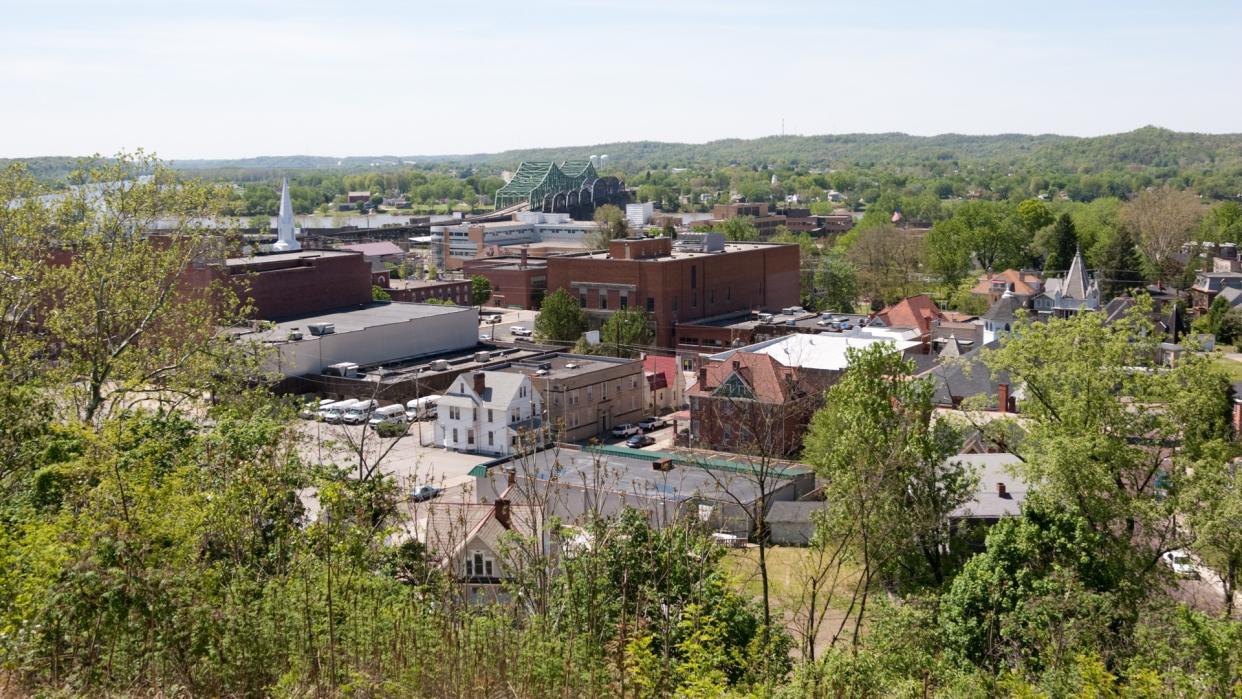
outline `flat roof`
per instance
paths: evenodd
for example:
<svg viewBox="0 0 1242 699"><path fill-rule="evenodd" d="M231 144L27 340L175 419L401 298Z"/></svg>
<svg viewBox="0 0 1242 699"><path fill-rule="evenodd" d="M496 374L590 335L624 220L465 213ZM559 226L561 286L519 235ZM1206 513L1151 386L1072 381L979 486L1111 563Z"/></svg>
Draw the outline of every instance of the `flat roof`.
<svg viewBox="0 0 1242 699"><path fill-rule="evenodd" d="M675 246L670 254L653 257L647 257L633 258L637 261L666 261L710 256L786 246L796 246L796 243L748 242L727 242L722 251L707 252L686 250L679 250ZM621 259L619 258L611 258L608 251L594 251L594 252L569 255L566 257L594 259Z"/></svg>
<svg viewBox="0 0 1242 699"><path fill-rule="evenodd" d="M375 303L364 306L344 308L327 312L286 318L274 321L274 328L255 334L259 340L273 342L287 342L290 331L296 329L303 330L305 340L315 338L309 333L308 326L314 323L332 323L335 327L334 332L338 334L362 330L373 327L411 321L420 318L432 317L467 312L478 312L473 307L449 305L396 302Z"/></svg>
<svg viewBox="0 0 1242 699"><path fill-rule="evenodd" d="M634 363L637 370L641 372L642 360L610 357L579 355L564 353L558 353L551 357L537 357L525 361L519 360L508 366L494 370L512 373L520 373L533 377L540 368L547 368L548 373L538 378L563 379L578 376L602 369ZM575 368L569 368L572 363Z"/></svg>
<svg viewBox="0 0 1242 699"><path fill-rule="evenodd" d="M389 279L389 287L396 289L408 289L454 285L459 285L465 283L470 283L470 279L460 280L451 279L446 280L406 279Z"/></svg>
<svg viewBox="0 0 1242 699"><path fill-rule="evenodd" d="M822 314L808 311L797 315L788 315L773 311L769 311L773 317L770 321L759 321L757 313L738 313L712 318L684 322L679 324L680 327L691 326L703 326L740 329L752 329L760 325L788 325L791 319L795 327L812 328L825 331L826 326L820 326L819 322L825 314L834 319L843 319L853 326L858 326L867 316L859 314L827 312Z"/></svg>
<svg viewBox="0 0 1242 699"><path fill-rule="evenodd" d="M654 470L652 463L657 459L675 455L656 452L623 448L603 448L575 449L563 448L548 449L523 457L522 472L529 472L540 480L548 480L555 475L561 483L578 484L595 482L596 467L607 473L606 490L671 501L682 501L696 497L714 501L733 503L734 497L743 502L752 502L760 496L754 480L738 470L716 465L706 456L698 461L684 455L675 458L673 468L666 472Z"/></svg>
<svg viewBox="0 0 1242 699"><path fill-rule="evenodd" d="M737 351L770 355L784 366L823 370L842 370L848 367L847 349L852 348L865 348L881 342L892 344L897 352L920 346L921 342L839 333L793 333L750 345L708 356L711 361L726 361Z"/></svg>
<svg viewBox="0 0 1242 699"><path fill-rule="evenodd" d="M362 255L358 252L341 250L324 250L314 249L283 253L257 255L246 257L239 257L227 258L225 262L226 266L245 266L258 263L269 262L291 261L305 259L353 256Z"/></svg>

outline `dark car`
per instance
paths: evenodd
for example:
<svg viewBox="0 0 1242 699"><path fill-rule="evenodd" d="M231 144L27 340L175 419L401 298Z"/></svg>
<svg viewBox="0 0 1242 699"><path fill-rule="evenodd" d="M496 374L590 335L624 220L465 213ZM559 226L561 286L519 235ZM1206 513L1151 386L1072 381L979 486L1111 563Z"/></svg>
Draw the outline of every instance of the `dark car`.
<svg viewBox="0 0 1242 699"><path fill-rule="evenodd" d="M643 434L638 434L630 437L626 442L626 446L630 448L640 448L654 444L655 440L651 436Z"/></svg>

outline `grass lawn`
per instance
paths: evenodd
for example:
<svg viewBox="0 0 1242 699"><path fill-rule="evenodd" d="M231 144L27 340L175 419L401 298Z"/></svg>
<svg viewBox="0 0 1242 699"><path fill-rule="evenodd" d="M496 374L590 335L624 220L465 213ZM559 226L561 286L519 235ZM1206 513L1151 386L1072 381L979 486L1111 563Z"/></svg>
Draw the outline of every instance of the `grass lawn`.
<svg viewBox="0 0 1242 699"><path fill-rule="evenodd" d="M1212 357L1213 363L1223 369L1231 381L1242 381L1242 362L1237 361L1227 358L1222 354L1214 353Z"/></svg>
<svg viewBox="0 0 1242 699"><path fill-rule="evenodd" d="M799 547L778 547L769 548L767 552L770 591L773 606L789 611L799 606L804 567L809 564L810 549ZM730 549L724 560L724 566L740 591L756 599L762 597L762 582L759 575L758 562L759 551L757 547L749 546L743 549ZM837 587L838 593L833 597L832 606L847 607L857 573L856 569L847 566L841 572Z"/></svg>

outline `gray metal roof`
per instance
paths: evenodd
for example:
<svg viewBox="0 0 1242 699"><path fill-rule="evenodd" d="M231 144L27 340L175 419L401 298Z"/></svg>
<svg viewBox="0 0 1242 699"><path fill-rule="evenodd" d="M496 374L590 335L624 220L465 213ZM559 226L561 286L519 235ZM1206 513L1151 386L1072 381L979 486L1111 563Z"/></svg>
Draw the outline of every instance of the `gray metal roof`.
<svg viewBox="0 0 1242 699"><path fill-rule="evenodd" d="M974 499L949 515L956 519L968 518L989 519L1019 515L1027 494L1028 484L1012 472L1012 467L1022 461L1015 455L1010 453L987 453L983 454L960 454L949 458L945 462L960 462L979 475L979 482ZM997 484L1004 484L1005 494L999 495Z"/></svg>

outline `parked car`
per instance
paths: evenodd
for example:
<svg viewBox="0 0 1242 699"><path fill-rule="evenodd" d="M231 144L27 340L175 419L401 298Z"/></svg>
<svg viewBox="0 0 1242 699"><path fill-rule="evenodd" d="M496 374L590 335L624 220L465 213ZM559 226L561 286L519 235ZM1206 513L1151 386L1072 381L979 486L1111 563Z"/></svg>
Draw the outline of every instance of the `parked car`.
<svg viewBox="0 0 1242 699"><path fill-rule="evenodd" d="M480 317L480 323L485 324L497 323L501 321L501 314L481 314Z"/></svg>
<svg viewBox="0 0 1242 699"><path fill-rule="evenodd" d="M629 437L635 435L640 434L642 430L639 426L631 423L624 423L615 426L611 432L614 437Z"/></svg>
<svg viewBox="0 0 1242 699"><path fill-rule="evenodd" d="M372 413L378 406L378 401L373 399L358 401L355 405L345 410L341 418L343 423L354 425L367 423Z"/></svg>
<svg viewBox="0 0 1242 699"><path fill-rule="evenodd" d="M438 400L442 397L438 394L434 394L411 400L406 405L406 413L407 417L411 422L435 418L437 414L436 407Z"/></svg>
<svg viewBox="0 0 1242 699"><path fill-rule="evenodd" d="M433 485L424 484L413 487L410 491L410 499L415 502L421 502L429 500L437 496L441 493L441 488Z"/></svg>
<svg viewBox="0 0 1242 699"><path fill-rule="evenodd" d="M320 419L325 422L336 424L342 422L345 412L361 401L354 399L347 399L332 404L320 410Z"/></svg>
<svg viewBox="0 0 1242 699"><path fill-rule="evenodd" d="M654 444L655 440L651 436L644 434L637 434L628 438L625 445L630 448L640 448Z"/></svg>
<svg viewBox="0 0 1242 699"><path fill-rule="evenodd" d="M1165 563L1170 566L1176 576L1182 578L1199 579L1199 572L1193 560L1188 552L1182 549L1178 549L1164 553L1162 557Z"/></svg>
<svg viewBox="0 0 1242 699"><path fill-rule="evenodd" d="M479 340L481 341L488 342L492 341L492 337L488 334L484 333L479 333Z"/></svg>
<svg viewBox="0 0 1242 699"><path fill-rule="evenodd" d="M336 402L331 399L321 399L307 402L298 413L300 418L309 420L316 419L320 419L320 414L323 410Z"/></svg>
<svg viewBox="0 0 1242 699"><path fill-rule="evenodd" d="M394 404L379 408L373 412L368 424L372 429L377 429L384 424L399 424L407 422L405 406L401 404Z"/></svg>
<svg viewBox="0 0 1242 699"><path fill-rule="evenodd" d="M642 419L637 425L644 431L653 431L665 427L668 423L664 418L657 416L653 416Z"/></svg>
<svg viewBox="0 0 1242 699"><path fill-rule="evenodd" d="M509 329L512 335L520 337L527 337L533 335L533 331L530 329L523 326L511 326Z"/></svg>

